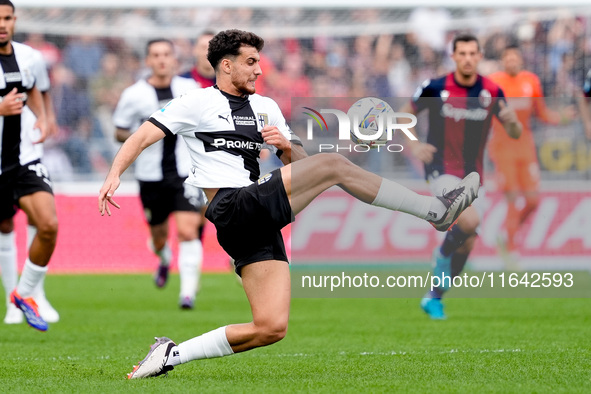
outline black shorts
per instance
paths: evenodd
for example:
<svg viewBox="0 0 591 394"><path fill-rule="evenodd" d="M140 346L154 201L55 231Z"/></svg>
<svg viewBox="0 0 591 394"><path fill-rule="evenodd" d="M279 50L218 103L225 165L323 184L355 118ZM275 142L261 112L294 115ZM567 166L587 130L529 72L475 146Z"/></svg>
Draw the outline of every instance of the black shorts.
<svg viewBox="0 0 591 394"><path fill-rule="evenodd" d="M16 169L0 175L0 220L11 218L16 214L19 208L19 202L20 198L40 191L45 191L53 195L50 177L46 167L38 160L37 160L21 166Z"/></svg>
<svg viewBox="0 0 591 394"><path fill-rule="evenodd" d="M240 275L243 266L259 261L272 260L288 261L282 236L281 229L294 220L294 215L283 184L280 170L276 169L249 186L240 188L221 188L210 203L205 215L216 226L218 242L235 261L236 274Z"/></svg>
<svg viewBox="0 0 591 394"><path fill-rule="evenodd" d="M198 212L204 205L204 196L201 190L193 186L184 184L184 179L178 178L178 179L154 182L139 182L140 188L140 197L144 208L144 212L147 222L151 225L158 225L165 222L171 213L179 211Z"/></svg>

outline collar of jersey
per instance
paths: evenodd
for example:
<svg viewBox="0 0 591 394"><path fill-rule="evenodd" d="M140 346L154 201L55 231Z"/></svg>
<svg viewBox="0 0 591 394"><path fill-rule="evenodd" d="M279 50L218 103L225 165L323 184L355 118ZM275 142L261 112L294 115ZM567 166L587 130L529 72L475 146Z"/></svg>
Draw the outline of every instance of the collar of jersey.
<svg viewBox="0 0 591 394"><path fill-rule="evenodd" d="M218 90L227 98L232 101L239 102L241 102L248 101L249 95L242 96L238 96L232 95L227 92L220 90L216 83L213 87Z"/></svg>

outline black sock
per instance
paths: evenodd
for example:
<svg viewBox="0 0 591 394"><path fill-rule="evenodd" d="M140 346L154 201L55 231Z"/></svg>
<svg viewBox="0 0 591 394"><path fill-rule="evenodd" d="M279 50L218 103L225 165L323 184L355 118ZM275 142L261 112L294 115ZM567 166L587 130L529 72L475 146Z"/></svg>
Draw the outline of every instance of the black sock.
<svg viewBox="0 0 591 394"><path fill-rule="evenodd" d="M443 244L441 245L440 252L443 256L448 257L464 243L471 235L462 231L456 224L451 230L447 232Z"/></svg>

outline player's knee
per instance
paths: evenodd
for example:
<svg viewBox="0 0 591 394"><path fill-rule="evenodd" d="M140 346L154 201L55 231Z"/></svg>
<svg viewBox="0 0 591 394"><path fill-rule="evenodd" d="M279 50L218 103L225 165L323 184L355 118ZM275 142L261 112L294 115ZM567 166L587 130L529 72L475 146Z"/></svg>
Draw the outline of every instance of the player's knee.
<svg viewBox="0 0 591 394"><path fill-rule="evenodd" d="M53 241L57 238L58 228L58 220L56 217L52 217L41 222L37 224L37 235L41 240L46 241Z"/></svg>
<svg viewBox="0 0 591 394"><path fill-rule="evenodd" d="M337 153L323 153L316 156L320 156L320 160L323 160L320 164L324 168L328 170L337 172L342 171L342 169L352 164L349 160L342 155Z"/></svg>
<svg viewBox="0 0 591 394"><path fill-rule="evenodd" d="M355 166L352 162L342 155L337 153L324 153L324 161L322 165L331 176L333 180L337 183L342 183L347 177L351 172L350 172Z"/></svg>
<svg viewBox="0 0 591 394"><path fill-rule="evenodd" d="M464 233L469 234L475 234L477 229L480 224L480 219L478 215L475 210L470 209L463 213L460 217L458 224L460 228Z"/></svg>
<svg viewBox="0 0 591 394"><path fill-rule="evenodd" d="M287 321L281 321L279 320L272 323L266 324L264 326L260 327L258 335L262 346L269 345L277 342L281 340L286 336L287 332Z"/></svg>
<svg viewBox="0 0 591 394"><path fill-rule="evenodd" d="M179 242L183 242L192 241L198 238L198 233L197 229L193 228L194 229L179 229L177 234L178 240Z"/></svg>

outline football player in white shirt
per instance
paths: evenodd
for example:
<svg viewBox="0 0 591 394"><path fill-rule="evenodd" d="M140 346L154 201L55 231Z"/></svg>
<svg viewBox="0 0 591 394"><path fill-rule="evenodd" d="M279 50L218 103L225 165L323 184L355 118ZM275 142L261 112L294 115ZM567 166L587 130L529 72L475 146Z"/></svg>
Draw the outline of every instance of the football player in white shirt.
<svg viewBox="0 0 591 394"><path fill-rule="evenodd" d="M363 202L408 213L430 221L439 231L447 230L459 215L476 197L479 186L478 174L470 174L455 188L444 196L434 197L419 195L400 185L359 168L337 153L307 156L297 138L290 131L277 105L273 100L255 94L255 83L261 72L259 53L264 45L263 39L252 33L236 30L227 30L219 33L209 42L208 59L216 71L217 86L196 90L171 101L166 107L155 113L128 139L116 156L98 198L99 213L111 215L109 204L119 207L113 197L120 183L120 176L145 148L168 135L181 134L187 142L191 155L193 167L187 183L204 190L210 203L205 216L216 226L219 243L235 260L236 270L242 277L244 289L250 304L253 317L251 322L224 326L176 345L173 341L165 337L158 338L148 354L128 375L129 379L157 376L171 370L177 365L194 360L225 356L278 342L286 335L290 308L290 276L288 262L280 230L324 190L337 185ZM256 160L263 146L275 151L285 166L259 178Z"/></svg>
<svg viewBox="0 0 591 394"><path fill-rule="evenodd" d="M0 271L2 275L2 281L7 297L7 310L4 320L5 324L21 324L24 317L22 311L10 301L10 292L15 288L18 281L16 251L17 247L14 232L5 233L0 232L0 243L6 247L0 254ZM57 134L57 123L50 91L50 82L45 60L40 51L34 50L32 56L35 60L35 66L32 70L35 78L35 86L41 93L47 121L47 137ZM30 163L41 159L43 154L43 143L35 143L39 138L39 130L34 128L36 117L29 108L25 106L21 115L23 132L21 147L21 162ZM39 313L47 323L54 323L59 321L59 314L46 298L43 278L37 287L33 297L38 307ZM28 217L27 234L27 246L29 249L37 233L37 228ZM14 228L11 217L0 222L0 229L6 229ZM8 249L11 242L12 250Z"/></svg>
<svg viewBox="0 0 591 394"><path fill-rule="evenodd" d="M168 244L169 215L174 214L179 244L178 264L180 275L180 306L184 309L192 309L198 288L203 255L202 244L198 233L202 220L200 211L204 203L201 192L193 187L184 186L184 181L188 176L190 168L189 152L182 138L175 136L168 136L143 151L136 161L135 172L136 179L140 182L140 195L147 221L150 227L151 238L149 243L152 250L161 260L155 276L156 285L161 288L166 284L172 252ZM138 81L123 91L113 116L117 141L124 142L154 112L176 97L200 86L192 79L175 76L177 64L172 41L164 39L154 39L147 43L145 63L151 69L151 74L146 78Z"/></svg>
<svg viewBox="0 0 591 394"><path fill-rule="evenodd" d="M39 65L37 52L25 45L12 41L16 17L14 13L14 6L9 0L0 0L0 94L3 98L0 104L0 115L2 119L0 130L0 191L0 254L7 267L15 263L10 261L14 252L13 219L18 207L23 210L37 231L30 245L29 252L20 279L10 294L11 301L22 310L29 325L41 331L46 331L48 327L47 323L40 314L39 309L33 297L43 282L56 243L58 226L54 199L47 170L40 161L39 150L33 146L30 133L37 128L41 134L36 143L43 142L49 131L44 106L44 99L35 85L38 74L36 70ZM36 119L24 108L25 103L32 112Z"/></svg>

